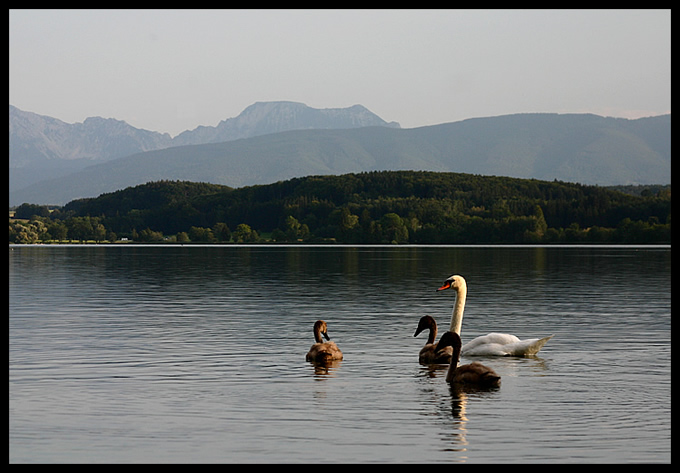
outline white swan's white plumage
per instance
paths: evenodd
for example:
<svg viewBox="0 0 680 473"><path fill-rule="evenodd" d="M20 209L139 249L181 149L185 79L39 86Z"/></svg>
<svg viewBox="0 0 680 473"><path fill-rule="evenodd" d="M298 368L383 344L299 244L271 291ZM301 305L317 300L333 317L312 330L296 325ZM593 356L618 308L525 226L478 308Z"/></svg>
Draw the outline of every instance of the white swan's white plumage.
<svg viewBox="0 0 680 473"><path fill-rule="evenodd" d="M491 333L490 334L478 337L467 343L462 348L462 354L470 356L525 356L537 354L546 342L551 339L553 335L548 336L540 339L536 338L521 340L517 337L511 334Z"/></svg>
<svg viewBox="0 0 680 473"><path fill-rule="evenodd" d="M498 333L492 333L476 338L462 346L461 354L468 356L525 356L536 355L545 344L549 340L555 335L551 335L546 337L521 340L514 335ZM437 291L440 291L451 288L457 293L452 315L450 330L460 335L467 291L467 285L463 276L455 275L447 279Z"/></svg>

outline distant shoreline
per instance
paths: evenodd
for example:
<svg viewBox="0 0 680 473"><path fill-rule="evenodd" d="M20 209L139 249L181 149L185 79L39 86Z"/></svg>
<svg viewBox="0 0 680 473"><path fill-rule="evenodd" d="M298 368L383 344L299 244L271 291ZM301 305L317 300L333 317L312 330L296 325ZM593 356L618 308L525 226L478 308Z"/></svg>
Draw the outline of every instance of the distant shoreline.
<svg viewBox="0 0 680 473"><path fill-rule="evenodd" d="M575 244L457 244L358 244L336 243L214 243L152 243L134 242L102 243L87 242L83 243L38 243L22 244L10 243L8 247L135 247L242 247L283 248L287 247L306 248L441 248L632 248L655 249L671 249L671 244L646 244L642 243L636 244L595 244L591 243Z"/></svg>

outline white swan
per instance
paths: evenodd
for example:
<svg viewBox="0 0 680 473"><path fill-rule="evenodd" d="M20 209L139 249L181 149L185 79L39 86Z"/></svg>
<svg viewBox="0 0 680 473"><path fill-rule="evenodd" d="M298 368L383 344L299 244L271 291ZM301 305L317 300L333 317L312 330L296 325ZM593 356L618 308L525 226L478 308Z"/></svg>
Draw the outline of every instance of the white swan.
<svg viewBox="0 0 680 473"><path fill-rule="evenodd" d="M491 333L490 334L478 337L463 345L461 354L469 356L525 356L537 354L547 341L551 339L554 335L541 338L522 340L511 334ZM467 291L466 281L462 276L454 275L447 279L437 292L451 288L457 293L452 315L450 330L460 335Z"/></svg>

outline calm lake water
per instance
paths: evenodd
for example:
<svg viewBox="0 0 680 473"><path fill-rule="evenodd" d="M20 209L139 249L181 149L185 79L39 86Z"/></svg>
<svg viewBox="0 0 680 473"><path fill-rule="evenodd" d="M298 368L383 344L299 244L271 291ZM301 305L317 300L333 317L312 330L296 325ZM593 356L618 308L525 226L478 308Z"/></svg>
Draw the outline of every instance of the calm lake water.
<svg viewBox="0 0 680 473"><path fill-rule="evenodd" d="M671 247L352 247L122 246L10 246L9 387L9 462L288 462L671 462ZM535 358L486 357L480 360L502 375L502 387L490 392L452 393L444 379L447 367L420 366L417 355L427 336L412 337L420 317L427 313L438 319L441 334L449 324L455 293L434 291L452 273L467 278L468 294L462 333L463 342L492 331L514 333L523 339L556 334ZM307 363L304 356L313 342L312 326L317 319L327 320L329 334L346 355L343 361L324 370Z"/></svg>

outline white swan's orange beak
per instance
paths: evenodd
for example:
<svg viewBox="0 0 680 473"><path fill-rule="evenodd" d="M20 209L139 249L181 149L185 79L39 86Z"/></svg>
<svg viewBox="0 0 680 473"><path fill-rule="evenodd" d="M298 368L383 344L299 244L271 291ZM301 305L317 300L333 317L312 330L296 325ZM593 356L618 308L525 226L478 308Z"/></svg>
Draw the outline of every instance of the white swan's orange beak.
<svg viewBox="0 0 680 473"><path fill-rule="evenodd" d="M451 287L451 281L446 281L442 286L437 289L437 291L440 291L448 289Z"/></svg>

